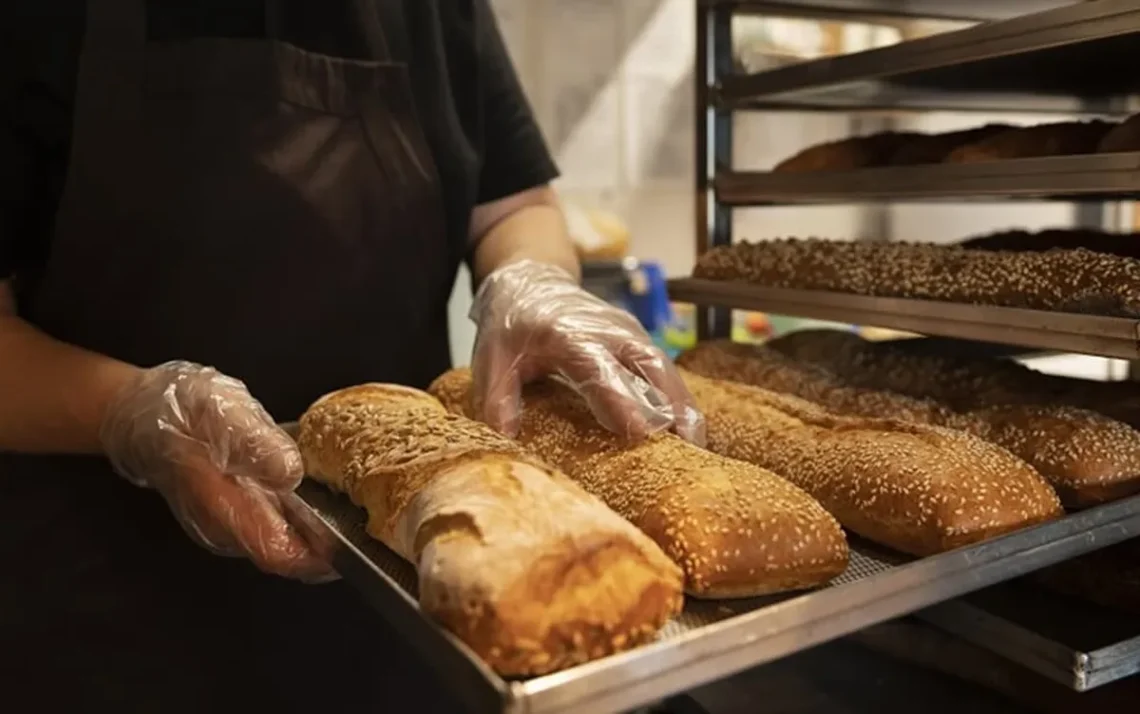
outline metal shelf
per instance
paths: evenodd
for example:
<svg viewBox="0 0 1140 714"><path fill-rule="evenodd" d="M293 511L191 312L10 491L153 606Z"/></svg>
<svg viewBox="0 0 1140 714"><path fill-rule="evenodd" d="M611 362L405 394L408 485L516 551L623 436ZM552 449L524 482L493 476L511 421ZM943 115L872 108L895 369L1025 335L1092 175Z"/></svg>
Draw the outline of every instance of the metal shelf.
<svg viewBox="0 0 1140 714"><path fill-rule="evenodd" d="M727 172L718 174L714 181L717 199L727 206L804 203L852 203L886 201L913 201L1034 199L1093 200L1128 199L1140 195L1140 153L1109 154L1022 159L969 164L944 164L920 166L874 168L837 172L785 173L759 172Z"/></svg>
<svg viewBox="0 0 1140 714"><path fill-rule="evenodd" d="M341 575L406 635L411 646L452 682L456 696L479 714L608 714L629 710L863 629L1123 540L1140 533L1140 497L1123 500L973 546L911 562L853 544L851 567L831 587L798 596L725 601L688 600L684 613L667 626L656 643L548 676L512 682L498 677L448 633L424 618L415 602L415 575L408 564L365 534L362 510L311 481L304 481L297 494L342 545L333 561Z"/></svg>
<svg viewBox="0 0 1140 714"><path fill-rule="evenodd" d="M1121 58L1134 57L1140 48L1140 3L1136 0L1096 0L968 28L872 50L809 61L764 72L723 77L713 96L724 106L750 100L809 100L815 92L835 93L836 88L887 82L914 88L967 91L974 95L987 92L1017 92L1098 98L1127 96L1140 91L1140 77L1124 70Z"/></svg>
<svg viewBox="0 0 1140 714"><path fill-rule="evenodd" d="M671 300L701 305L754 310L861 325L896 329L931 335L1127 359L1140 359L1140 320L906 299L870 297L839 293L762 287L745 283L686 278L670 280L668 288Z"/></svg>
<svg viewBox="0 0 1140 714"><path fill-rule="evenodd" d="M953 635L1077 691L1087 691L1140 672L1140 618L1093 606L1019 583L1013 583L993 588L917 612L917 617Z"/></svg>
<svg viewBox="0 0 1140 714"><path fill-rule="evenodd" d="M700 0L701 5L728 8L737 13L794 14L804 11L825 12L833 15L844 14L858 14L894 17L954 19L961 20L999 20L1056 8L1074 2L1072 0L953 0L949 2L943 0L704 0Z"/></svg>
<svg viewBox="0 0 1140 714"><path fill-rule="evenodd" d="M993 113L1005 112L1122 118L1140 109L1136 102L1129 98L1109 98L1102 101L1092 101L1066 96L1005 92L992 92L973 94L935 88L909 87L876 80L824 88L809 93L742 98L729 103L729 108L738 111L748 111L909 112L939 111Z"/></svg>

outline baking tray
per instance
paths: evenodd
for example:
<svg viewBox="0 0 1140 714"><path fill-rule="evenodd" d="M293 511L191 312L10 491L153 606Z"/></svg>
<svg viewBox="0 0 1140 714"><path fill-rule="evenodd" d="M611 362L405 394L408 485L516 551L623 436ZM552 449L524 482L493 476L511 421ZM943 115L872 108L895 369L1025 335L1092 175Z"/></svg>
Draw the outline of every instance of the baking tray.
<svg viewBox="0 0 1140 714"><path fill-rule="evenodd" d="M657 643L558 673L522 681L506 681L489 670L456 639L421 616L415 601L415 577L411 567L364 532L364 514L348 500L307 479L297 493L341 545L333 561L340 574L404 635L411 646L447 678L457 698L477 714L606 714L630 710L893 618L1140 534L1140 497L1117 502L975 546L909 563L857 545L848 571L829 588L790 598L776 597L729 601L688 601L683 613L663 630Z"/></svg>
<svg viewBox="0 0 1140 714"><path fill-rule="evenodd" d="M1013 91L1101 98L1133 94L1140 86L1140 78L1121 69L1119 57L1134 57L1140 45L1140 0L1098 0L1094 2L1079 2L1055 9L904 42L881 48L812 60L795 65L724 78L715 95L722 105L757 98L803 98L815 91L866 82L882 82L941 89L964 90L972 93Z"/></svg>
<svg viewBox="0 0 1140 714"><path fill-rule="evenodd" d="M951 337L1042 349L1129 359L1140 359L1140 320L921 300L859 296L843 293L763 287L747 283L684 278L669 281L668 288L671 300L699 305L746 309L860 325L897 329L944 337Z"/></svg>
<svg viewBox="0 0 1140 714"><path fill-rule="evenodd" d="M715 176L714 185L718 201L729 206L758 206L762 205L964 200L1051 199L1087 201L1130 198L1140 195L1140 153L1124 153L1006 160L972 164L945 164L922 166L870 168L860 170L800 173L780 173L753 171L722 171Z"/></svg>
<svg viewBox="0 0 1140 714"><path fill-rule="evenodd" d="M1077 691L1086 691L1140 673L1140 617L1116 612L1043 590L1026 583L1010 583L923 610L917 617L951 634Z"/></svg>

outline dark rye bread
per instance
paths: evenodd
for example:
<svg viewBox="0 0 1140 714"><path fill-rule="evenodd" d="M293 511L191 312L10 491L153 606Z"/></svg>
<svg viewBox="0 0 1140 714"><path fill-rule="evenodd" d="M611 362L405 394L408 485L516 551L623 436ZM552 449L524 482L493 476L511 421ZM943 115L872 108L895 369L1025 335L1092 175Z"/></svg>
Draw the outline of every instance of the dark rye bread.
<svg viewBox="0 0 1140 714"><path fill-rule="evenodd" d="M745 242L711 249L698 258L693 277L717 280L749 282L768 287L821 290L870 296L909 298L1056 311L1132 317L1140 316L1140 261L1081 250L1054 250L1037 253L994 252L924 244L785 239L753 243Z"/></svg>
<svg viewBox="0 0 1140 714"><path fill-rule="evenodd" d="M961 412L932 399L855 385L878 383L858 375L847 377L855 368L838 358L822 364L807 358L792 358L777 350L780 345L804 343L808 338L774 340L770 346L741 345L726 341L704 342L679 357L678 364L705 376L734 381L797 396L838 415L877 418L891 418L961 430L1001 446L1034 467L1048 480L1068 507L1101 502L1140 489L1140 433L1102 415L1065 406L1027 405L990 406ZM857 336L841 332L831 344L847 340L861 340ZM832 331L810 331L825 343ZM872 369L859 361L857 369Z"/></svg>
<svg viewBox="0 0 1140 714"><path fill-rule="evenodd" d="M822 585L845 570L848 557L847 543L839 524L808 494L770 471L706 451L666 432L637 443L628 443L600 426L578 394L550 381L530 385L524 391L518 442L558 467L653 539L684 571L686 593L705 598L746 597ZM429 389L451 411L462 414L472 414L472 383L469 369L457 369L440 376Z"/></svg>
<svg viewBox="0 0 1140 714"><path fill-rule="evenodd" d="M1060 516L1061 508L1054 491L1032 468L1000 448L965 433L896 420L838 417L805 401L747 385L706 378L682 369L682 376L706 416L709 448L716 452L752 463L785 476L819 500L846 528L870 540L908 554L927 555L970 544Z"/></svg>
<svg viewBox="0 0 1140 714"><path fill-rule="evenodd" d="M1082 122L1062 122L1010 129L961 146L948 154L945 162L959 164L1001 160L1087 154L1095 154L1104 137L1117 125L1112 122L1093 120Z"/></svg>

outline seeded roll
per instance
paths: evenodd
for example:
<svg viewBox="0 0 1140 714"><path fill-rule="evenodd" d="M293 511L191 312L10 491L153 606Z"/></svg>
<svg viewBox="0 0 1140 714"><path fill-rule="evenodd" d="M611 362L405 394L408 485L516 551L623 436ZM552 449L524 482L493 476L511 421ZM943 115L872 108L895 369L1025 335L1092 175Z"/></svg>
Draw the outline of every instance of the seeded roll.
<svg viewBox="0 0 1140 714"><path fill-rule="evenodd" d="M659 433L640 443L628 443L599 426L582 399L567 388L552 382L540 382L525 389L518 442L560 468L655 540L684 571L686 593L707 598L747 597L822 585L845 570L848 557L847 543L838 522L801 489L767 470L705 451L669 433ZM459 414L473 414L470 371L461 368L442 375L429 389L447 407Z"/></svg>
<svg viewBox="0 0 1140 714"><path fill-rule="evenodd" d="M1055 492L1035 470L1003 449L966 433L895 420L837 417L806 401L743 384L711 379L682 370L683 378L707 419L709 449L751 463L782 475L811 494L848 529L872 541L908 554L924 556L968 545L1058 517L1063 513Z"/></svg>

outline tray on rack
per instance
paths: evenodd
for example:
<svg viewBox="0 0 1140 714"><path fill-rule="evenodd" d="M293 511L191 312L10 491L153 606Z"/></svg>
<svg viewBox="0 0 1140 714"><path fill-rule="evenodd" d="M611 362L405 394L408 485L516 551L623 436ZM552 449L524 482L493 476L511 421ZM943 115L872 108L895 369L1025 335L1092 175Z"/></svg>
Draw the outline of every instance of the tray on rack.
<svg viewBox="0 0 1140 714"><path fill-rule="evenodd" d="M523 681L504 681L481 663L459 641L421 616L415 601L415 576L410 566L364 533L364 513L344 498L311 481L304 482L297 493L341 544L334 561L338 571L400 631L418 654L447 676L458 698L478 714L606 714L629 710L858 630L1119 541L1140 533L1140 497L1114 503L975 546L904 564L877 551L857 547L847 572L828 588L800 596L729 601L688 601L684 612L664 629L658 641L642 648L551 675Z"/></svg>
<svg viewBox="0 0 1140 714"><path fill-rule="evenodd" d="M992 0L957 0L950 2L943 0L699 0L704 6L729 8L738 13L762 13L769 14L807 12L870 15L890 17L937 18L968 20L998 20L1047 10L1072 3L1074 0L1003 0L999 3Z"/></svg>
<svg viewBox="0 0 1140 714"><path fill-rule="evenodd" d="M1140 80L1121 70L1118 58L1133 56L1140 45L1140 3L1135 0L1098 0L1094 2L1079 2L1055 9L904 42L886 47L814 60L772 70L726 77L715 93L717 100L726 107L760 98L789 100L793 98L809 100L813 92L854 85L883 83L943 90L966 90L970 92L1022 92L1099 98L1128 96L1140 88Z"/></svg>
<svg viewBox="0 0 1140 714"><path fill-rule="evenodd" d="M1116 612L1018 582L992 588L920 611L916 616L934 626L1077 691L1086 691L1140 672L1140 617Z"/></svg>
<svg viewBox="0 0 1140 714"><path fill-rule="evenodd" d="M1133 197L1140 193L1140 153L1111 154L1007 160L972 164L871 168L847 171L790 173L754 172L741 171L719 173L714 183L718 201L730 206L801 203L851 203L887 201L1050 199L1096 200Z"/></svg>
<svg viewBox="0 0 1140 714"><path fill-rule="evenodd" d="M958 338L1127 359L1140 359L1140 320L1133 319L895 298L872 297L830 292L763 287L746 283L683 278L668 281L670 300L705 306L756 310L845 323L912 331L934 336Z"/></svg>

